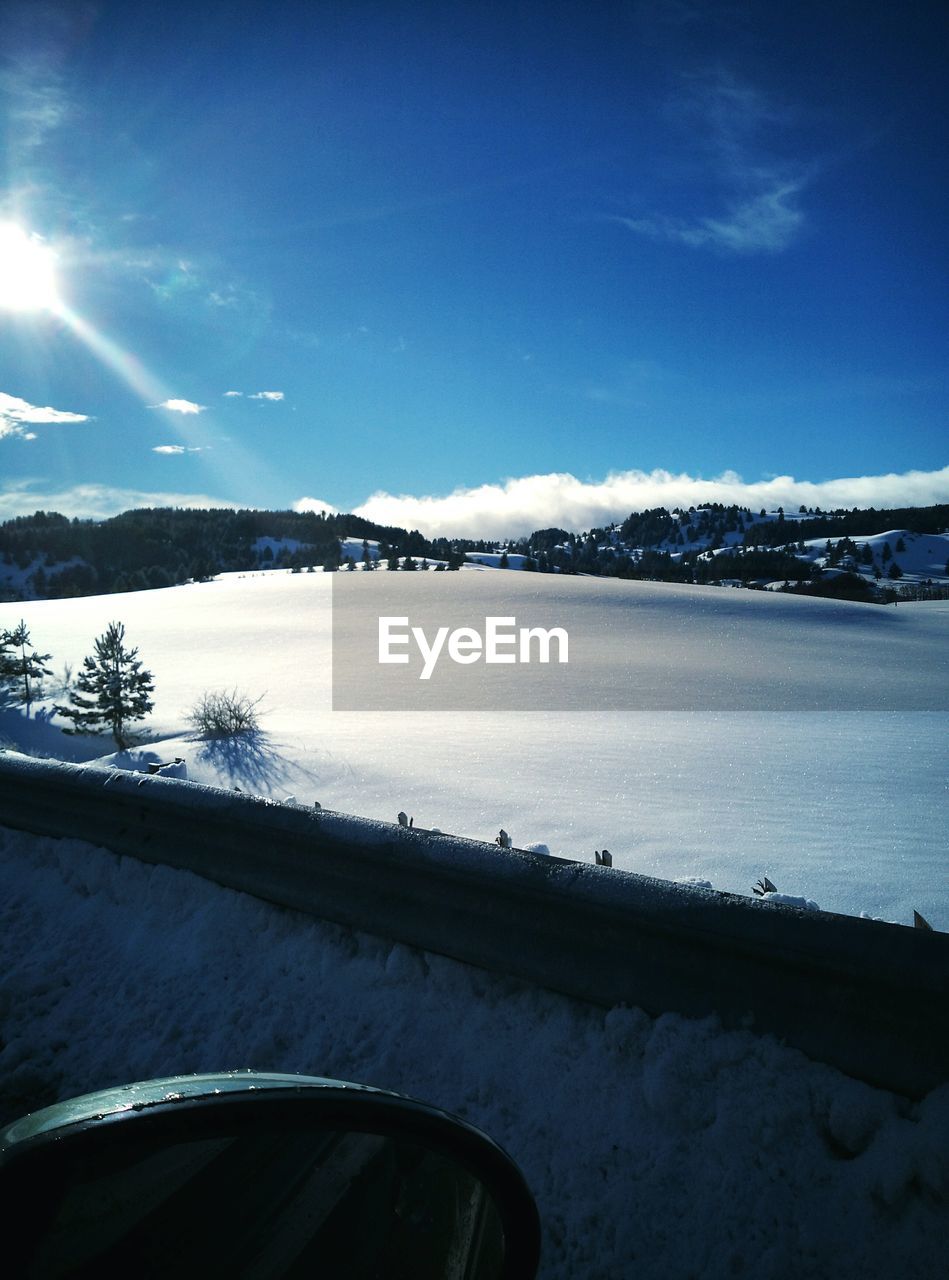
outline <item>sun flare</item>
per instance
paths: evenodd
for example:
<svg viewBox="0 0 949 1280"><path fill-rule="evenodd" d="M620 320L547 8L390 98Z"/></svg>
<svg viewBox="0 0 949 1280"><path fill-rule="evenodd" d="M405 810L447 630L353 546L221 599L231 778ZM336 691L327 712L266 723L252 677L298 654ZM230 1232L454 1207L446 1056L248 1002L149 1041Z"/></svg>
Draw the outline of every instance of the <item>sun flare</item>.
<svg viewBox="0 0 949 1280"><path fill-rule="evenodd" d="M55 308L58 302L55 271L55 255L40 237L29 233L14 222L0 223L0 308L13 311L33 311Z"/></svg>

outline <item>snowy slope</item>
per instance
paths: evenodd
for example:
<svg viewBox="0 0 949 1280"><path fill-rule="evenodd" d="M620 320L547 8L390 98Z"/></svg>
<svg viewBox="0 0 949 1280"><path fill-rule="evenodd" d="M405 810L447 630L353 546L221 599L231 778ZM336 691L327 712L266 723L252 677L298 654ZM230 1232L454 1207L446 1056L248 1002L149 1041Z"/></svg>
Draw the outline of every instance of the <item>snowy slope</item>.
<svg viewBox="0 0 949 1280"><path fill-rule="evenodd" d="M910 922L914 906L938 928L949 929L949 887L945 874L947 712L767 710L767 701L729 712L728 691L768 690L769 675L779 670L791 689L822 689L827 698L857 678L900 697L945 698L949 613L918 605L895 609L667 585L478 571L397 579L418 589L462 592L480 612L510 613L522 592L546 592L550 599L583 600L617 656L632 649L643 688L682 684L695 664L719 710L610 710L591 715L582 685L564 711L512 713L335 713L330 710L330 579L320 574L261 573L155 592L0 606L0 627L25 617L39 647L76 666L111 619L121 619L156 680L156 706L148 726L159 740L122 764L185 755L192 778L390 820L402 809L422 825L491 840L503 825L518 845L542 841L555 853L590 862L594 849L610 848L615 865L667 878L696 877L745 894L763 873L783 892L815 899L823 908ZM186 735L186 713L203 691L233 686L261 695L265 736L239 745L198 743ZM51 723L0 712L0 733L13 745L63 758L91 758L112 752L109 742L67 738ZM740 636L756 638L752 658L732 648Z"/></svg>
<svg viewBox="0 0 949 1280"><path fill-rule="evenodd" d="M873 535L850 537L860 552L868 545L876 566L885 573L890 563L895 560L909 581L932 579L937 582L947 578L946 568L949 561L949 534L919 534L901 528ZM801 559L824 566L827 562L826 549L828 538L805 540L805 553L797 553ZM873 571L862 563L858 557L854 570L868 574ZM884 558L884 549L888 543L893 560ZM902 541L904 550L897 552L897 546ZM839 539L831 539L832 544Z"/></svg>
<svg viewBox="0 0 949 1280"><path fill-rule="evenodd" d="M351 560L361 564L364 552L364 540L353 537L348 537L340 540L341 557L345 560ZM366 539L372 560L379 560L379 541Z"/></svg>
<svg viewBox="0 0 949 1280"><path fill-rule="evenodd" d="M64 570L86 566L87 562L77 555L65 561L48 561L44 554L32 559L25 567L21 568L14 562L6 563L0 559L0 594L12 598L21 596L35 598L35 590L31 580L34 574L41 570L48 581Z"/></svg>
<svg viewBox="0 0 949 1280"><path fill-rule="evenodd" d="M504 552L466 552L467 567L478 567L501 568L501 562ZM507 555L507 563L506 567L510 570L523 570L528 556L510 551Z"/></svg>

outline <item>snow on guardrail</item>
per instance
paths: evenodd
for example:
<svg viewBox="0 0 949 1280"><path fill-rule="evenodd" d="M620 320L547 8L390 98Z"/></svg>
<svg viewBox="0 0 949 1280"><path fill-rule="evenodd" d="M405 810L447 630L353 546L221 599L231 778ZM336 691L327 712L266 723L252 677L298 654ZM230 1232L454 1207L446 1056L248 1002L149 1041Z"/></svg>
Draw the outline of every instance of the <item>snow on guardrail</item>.
<svg viewBox="0 0 949 1280"><path fill-rule="evenodd" d="M0 824L37 833L83 839L121 853L195 872L220 884L312 915L503 973L600 1006L637 1005L652 1013L717 1014L724 1024L772 1033L809 1054L859 1078L914 1097L949 1079L949 935L777 904L434 832L279 803L181 780L36 759L0 752Z"/></svg>

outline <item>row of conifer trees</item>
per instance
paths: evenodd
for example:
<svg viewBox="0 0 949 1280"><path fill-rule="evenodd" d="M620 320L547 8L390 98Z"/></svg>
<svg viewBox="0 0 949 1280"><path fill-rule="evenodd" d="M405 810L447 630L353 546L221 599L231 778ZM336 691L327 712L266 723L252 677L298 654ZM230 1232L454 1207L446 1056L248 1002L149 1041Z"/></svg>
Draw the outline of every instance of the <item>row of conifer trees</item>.
<svg viewBox="0 0 949 1280"><path fill-rule="evenodd" d="M63 690L69 701L54 706L54 711L71 723L63 729L66 734L110 732L120 750L128 746L130 725L143 718L152 708L153 676L143 666L136 647L127 647L124 624L113 621L94 642L93 653L84 658L81 669L74 679L64 679ZM32 642L26 623L22 620L15 628L0 632L0 697L4 703L23 706L28 717L32 703L41 695L42 680L51 676L51 654L39 652Z"/></svg>

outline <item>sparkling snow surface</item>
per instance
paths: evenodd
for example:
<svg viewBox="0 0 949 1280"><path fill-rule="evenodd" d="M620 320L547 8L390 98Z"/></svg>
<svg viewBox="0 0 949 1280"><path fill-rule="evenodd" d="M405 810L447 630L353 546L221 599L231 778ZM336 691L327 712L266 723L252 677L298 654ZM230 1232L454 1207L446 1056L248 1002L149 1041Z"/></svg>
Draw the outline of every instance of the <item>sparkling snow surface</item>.
<svg viewBox="0 0 949 1280"><path fill-rule="evenodd" d="M459 1113L489 1131L521 1164L542 1210L545 1280L628 1277L883 1278L943 1275L949 1191L949 1085L915 1105L855 1082L767 1038L669 1015L656 1020L624 1007L607 1013L449 961L283 911L168 868L146 866L75 841L53 841L0 830L4 891L0 904L0 1113L5 1121L60 1097L167 1073L244 1067L337 1076L403 1091ZM0 628L25 617L38 647L75 668L111 619L122 620L157 682L149 744L116 758L107 740L63 737L46 701L27 722L19 711L0 712L0 740L37 754L138 767L183 755L191 778L391 821L403 809L421 825L492 840L502 825L517 843L588 861L605 846L619 867L745 892L765 874L782 894L909 923L915 906L938 928L948 929L946 712L587 712L384 715L330 712L329 582L320 575L268 573L157 592L0 606ZM703 620L717 680L741 680L714 611L771 608L801 674L827 679L829 652L878 663L879 679L933 684L946 666L949 606L900 606L886 618L871 606L835 607L840 646L809 643L806 611L825 604L712 590ZM186 734L186 712L204 690L236 687L260 695L264 733L241 743L203 743ZM622 583L609 608L615 626L618 601L670 600L669 626L654 609L656 674L674 679L685 595ZM556 579L483 570L453 576L457 591L562 591Z"/></svg>
<svg viewBox="0 0 949 1280"><path fill-rule="evenodd" d="M915 907L937 928L949 930L945 835L949 816L949 713L942 711L585 711L580 688L575 710L478 714L331 712L329 577L271 571L156 592L0 605L0 627L25 617L38 647L76 668L110 620L120 619L156 681L156 707L146 727L156 741L116 760L129 768L183 756L191 779L392 821L401 809L420 825L492 841L502 826L519 846L542 842L555 854L592 862L594 849L609 848L615 866L671 879L698 878L720 889L746 893L763 874L783 893L810 898L826 909L911 923ZM625 608L649 628L644 656L660 680L676 680L676 661L686 661L683 634L698 632L711 683L739 685L747 673L725 643L746 620L771 641L788 677L815 686L845 683L854 669L872 672L872 682L945 706L949 679L949 603L906 604L893 609L750 592L477 570L427 578L470 593L473 607L515 611L519 591L588 592L606 630L622 628ZM262 735L238 744L197 742L186 733L186 714L201 692L234 686L262 699ZM41 709L29 724L18 712L0 712L0 744L65 759L93 759L113 751L109 741L65 737Z"/></svg>
<svg viewBox="0 0 949 1280"><path fill-rule="evenodd" d="M0 1120L90 1090L172 1073L239 1068L321 1074L392 1088L450 1109L486 1129L521 1163L544 1222L544 1280L743 1276L760 1280L886 1280L903 1275L929 1280L943 1276L949 1188L949 1084L913 1105L851 1080L767 1038L670 1015L654 1020L634 1009L597 1010L457 963L308 919L171 869L148 866L75 841L42 839L0 829L4 892L0 905L2 1043L0 1047Z"/></svg>

